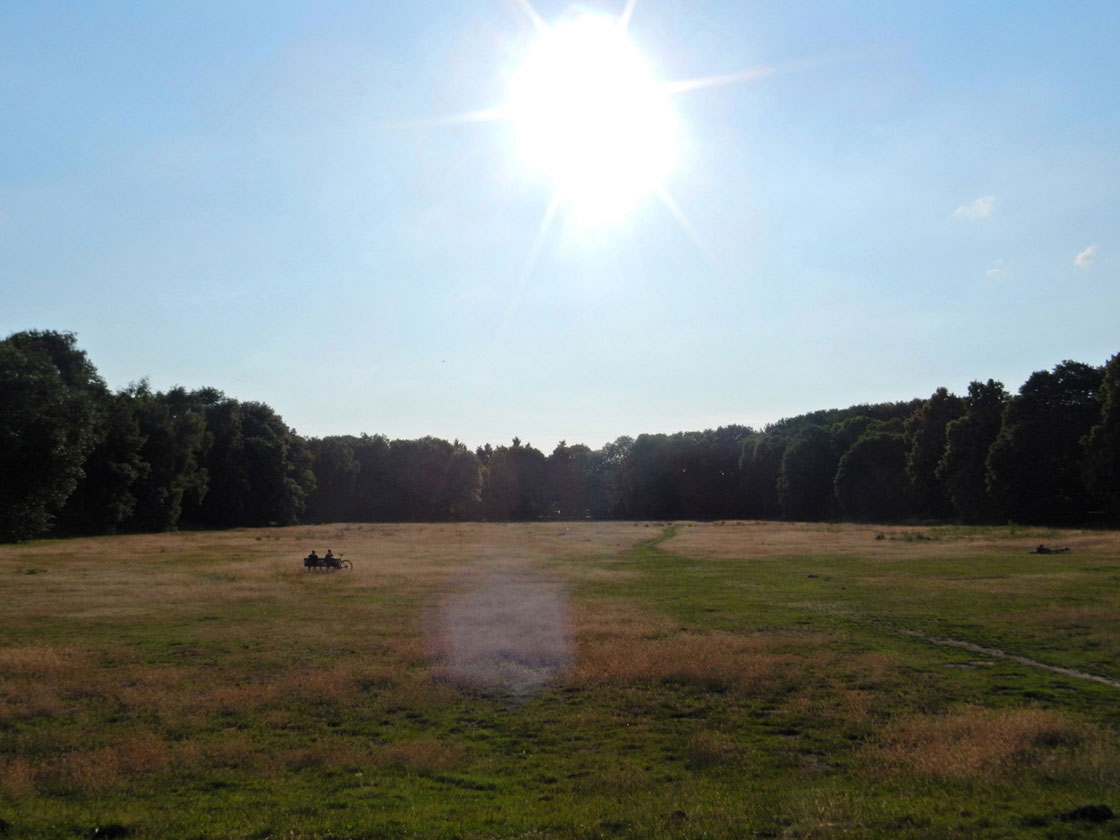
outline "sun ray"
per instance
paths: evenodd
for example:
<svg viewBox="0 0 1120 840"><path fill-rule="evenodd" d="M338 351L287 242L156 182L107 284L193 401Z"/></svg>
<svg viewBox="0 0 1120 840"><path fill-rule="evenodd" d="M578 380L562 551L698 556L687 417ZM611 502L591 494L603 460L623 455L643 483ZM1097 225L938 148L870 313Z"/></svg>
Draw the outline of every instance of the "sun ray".
<svg viewBox="0 0 1120 840"><path fill-rule="evenodd" d="M526 15L538 33L542 33L548 30L549 27L533 6L529 0L515 0L516 4Z"/></svg>
<svg viewBox="0 0 1120 840"><path fill-rule="evenodd" d="M778 64L763 64L743 70L671 81L657 80L627 34L639 0L625 0L618 17L580 10L548 23L530 0L512 0L536 34L537 45L512 80L510 99L500 106L426 118L380 123L387 128L419 128L505 122L511 125L520 155L529 169L552 180L550 200L537 228L493 340L498 345L512 324L561 211L578 223L596 226L615 223L645 197L656 197L712 270L720 271L719 261L666 185L677 150L677 117L668 101L673 96L711 88L754 83L776 75L802 72L866 56L866 52L824 56Z"/></svg>
<svg viewBox="0 0 1120 840"><path fill-rule="evenodd" d="M665 83L664 90L670 94L677 94L704 88L754 82L773 75L778 72L774 66L764 65L753 69L725 74L720 74L686 80Z"/></svg>
<svg viewBox="0 0 1120 840"><path fill-rule="evenodd" d="M519 307L522 296L535 267L538 258L560 206L560 196L554 193L541 221L519 276L518 281L499 328L495 334L495 345L504 336Z"/></svg>
<svg viewBox="0 0 1120 840"><path fill-rule="evenodd" d="M397 120L383 121L376 124L380 127L386 129L403 129L437 127L509 120L510 116L509 107L505 105L455 114L443 115L431 117L423 117L407 120Z"/></svg>
<svg viewBox="0 0 1120 840"><path fill-rule="evenodd" d="M628 29L637 0L627 0L626 4L618 20L618 26L620 30L624 31Z"/></svg>
<svg viewBox="0 0 1120 840"><path fill-rule="evenodd" d="M719 271L720 266L719 262L699 234L683 210L664 186L659 186L656 193L659 198L699 252L714 270Z"/></svg>
<svg viewBox="0 0 1120 840"><path fill-rule="evenodd" d="M776 75L784 75L814 70L844 62L860 60L868 56L868 51L855 51L845 53L826 55L773 65L768 64L740 71L666 83L663 90L672 95L705 88L753 82Z"/></svg>

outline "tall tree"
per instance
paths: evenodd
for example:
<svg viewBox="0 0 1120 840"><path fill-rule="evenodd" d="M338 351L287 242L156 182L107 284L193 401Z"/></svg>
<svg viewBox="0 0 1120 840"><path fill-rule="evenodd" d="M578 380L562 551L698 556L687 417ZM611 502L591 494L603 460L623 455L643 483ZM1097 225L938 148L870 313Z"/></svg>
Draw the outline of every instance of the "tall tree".
<svg viewBox="0 0 1120 840"><path fill-rule="evenodd" d="M201 499L189 500L182 517L191 523L216 527L232 527L248 524L248 498L251 492L242 434L240 404L214 389L201 389L190 394L203 413L208 444L202 463L207 475L207 492Z"/></svg>
<svg viewBox="0 0 1120 840"><path fill-rule="evenodd" d="M914 502L920 515L935 518L946 518L952 513L952 502L937 469L945 453L948 425L963 415L966 406L963 400L942 386L905 421L904 430L906 449L906 472L911 485Z"/></svg>
<svg viewBox="0 0 1120 840"><path fill-rule="evenodd" d="M204 410L207 432L212 442L205 459L209 487L201 503L188 514L203 524L221 527L291 524L297 521L314 486L311 454L305 442L267 404L256 402L240 403L210 388L192 394Z"/></svg>
<svg viewBox="0 0 1120 840"><path fill-rule="evenodd" d="M388 462L390 517L398 521L441 521L464 518L477 511L481 486L481 466L476 456L457 441L453 443L432 436L415 440L395 440L390 444Z"/></svg>
<svg viewBox="0 0 1120 840"><path fill-rule="evenodd" d="M1100 421L1093 427L1085 440L1087 464L1087 481L1091 496L1092 503L1100 508L1109 522L1114 524L1120 522L1120 352L1111 358L1105 366L1100 391Z"/></svg>
<svg viewBox="0 0 1120 840"><path fill-rule="evenodd" d="M823 520L831 517L834 510L834 481L839 459L830 429L810 425L798 432L784 452L778 483L778 493L783 517L794 520Z"/></svg>
<svg viewBox="0 0 1120 840"><path fill-rule="evenodd" d="M1 540L22 540L48 533L56 516L83 477L83 463L103 436L99 417L105 386L85 352L78 348L74 334L48 331L28 331L11 335L0 343L0 527Z"/></svg>
<svg viewBox="0 0 1120 840"><path fill-rule="evenodd" d="M676 461L680 464L678 497L680 506L677 516L692 519L717 519L738 518L745 515L746 501L740 464L740 452L742 441L754 432L748 427L732 425L702 432L673 435L671 439L677 447Z"/></svg>
<svg viewBox="0 0 1120 840"><path fill-rule="evenodd" d="M309 440L308 445L313 459L312 466L315 476L315 490L308 499L307 514L312 521L329 522L345 521L353 517L355 506L355 492L361 467L355 453L356 438L348 436L332 436L326 438Z"/></svg>
<svg viewBox="0 0 1120 840"><path fill-rule="evenodd" d="M1002 518L1025 523L1063 524L1084 520L1088 513L1088 495L1083 478L1084 464L1082 440L1099 419L1100 409L1097 395L1103 376L1102 369L1066 360L1049 372L1041 371L1032 374L1005 408L1001 429L988 454L988 487Z"/></svg>
<svg viewBox="0 0 1120 840"><path fill-rule="evenodd" d="M778 496L778 482L787 441L784 436L768 433L756 433L741 441L740 470L743 480L744 510L747 517L762 519L776 519L781 517L781 507Z"/></svg>
<svg viewBox="0 0 1120 840"><path fill-rule="evenodd" d="M315 486L311 456L305 441L296 434L270 406L254 401L241 404L243 449L248 467L248 477L251 490L247 503L247 519L245 524L256 525L274 524L287 525L297 522L306 507L306 499Z"/></svg>
<svg viewBox="0 0 1120 840"><path fill-rule="evenodd" d="M839 460L835 480L835 494L843 514L854 519L869 521L893 521L904 517L911 511L908 503L910 486L906 470L907 446L903 435L899 429L891 430L887 424L876 424L854 443Z"/></svg>
<svg viewBox="0 0 1120 840"><path fill-rule="evenodd" d="M446 518L455 521L465 521L477 519L481 516L482 505L483 467L476 454L472 452L463 444L457 440L452 443L452 448L449 455L447 490L444 506Z"/></svg>
<svg viewBox="0 0 1120 840"><path fill-rule="evenodd" d="M685 451L693 441L680 439L674 440L664 434L641 434L634 441L627 455L623 478L626 483L630 507L629 515L638 519L665 520L675 518L680 514L680 479L682 470L687 469Z"/></svg>
<svg viewBox="0 0 1120 840"><path fill-rule="evenodd" d="M589 448L580 444L569 446L562 440L547 459L547 512L550 517L567 520L584 519L588 514L590 503L590 488L589 483L592 454Z"/></svg>
<svg viewBox="0 0 1120 840"><path fill-rule="evenodd" d="M370 436L363 434L353 444L355 458L359 469L355 480L354 497L349 518L361 521L390 521L394 491L392 486L390 456L390 441L383 435Z"/></svg>
<svg viewBox="0 0 1120 840"><path fill-rule="evenodd" d="M98 398L99 431L97 443L84 462L82 478L66 502L59 516L59 526L68 532L91 534L112 533L133 516L137 504L136 483L147 476L151 468L142 455L142 449L147 441L138 421L136 400L130 390L115 394L105 393Z"/></svg>
<svg viewBox="0 0 1120 840"><path fill-rule="evenodd" d="M488 463L482 497L482 504L485 517L491 521L524 521L540 519L547 514L547 459L540 451L530 445L523 445L518 438L514 438L510 447L500 446L493 450Z"/></svg>
<svg viewBox="0 0 1120 840"><path fill-rule="evenodd" d="M175 388L166 393L153 393L145 380L130 388L127 394L132 404L143 441L140 452L145 468L131 489L137 503L129 526L144 530L167 530L177 527L186 502L199 504L207 492L207 473L200 465L211 439L207 432L201 402L182 388Z"/></svg>
<svg viewBox="0 0 1120 840"><path fill-rule="evenodd" d="M588 479L589 507L594 519L617 519L629 517L631 504L625 472L630 450L634 442L629 436L622 436L593 452L588 465Z"/></svg>
<svg viewBox="0 0 1120 840"><path fill-rule="evenodd" d="M963 414L946 425L945 437L946 441L945 449L936 469L936 476L943 486L957 517L968 523L991 521L998 517L987 487L987 459L990 448L999 433L1008 396L1003 383L989 379L985 384L975 380L969 384L968 394L963 400Z"/></svg>

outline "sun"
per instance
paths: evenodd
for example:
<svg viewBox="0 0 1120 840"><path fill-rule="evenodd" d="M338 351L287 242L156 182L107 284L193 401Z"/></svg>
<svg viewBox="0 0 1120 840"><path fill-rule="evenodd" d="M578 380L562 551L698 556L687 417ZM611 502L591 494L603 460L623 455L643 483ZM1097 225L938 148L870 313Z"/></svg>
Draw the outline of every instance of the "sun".
<svg viewBox="0 0 1120 840"><path fill-rule="evenodd" d="M665 86L657 80L643 56L628 38L624 21L583 11L543 28L530 53L511 80L507 109L519 158L533 172L551 181L555 202L584 222L601 223L624 217L639 201L661 190L677 159L679 125Z"/></svg>

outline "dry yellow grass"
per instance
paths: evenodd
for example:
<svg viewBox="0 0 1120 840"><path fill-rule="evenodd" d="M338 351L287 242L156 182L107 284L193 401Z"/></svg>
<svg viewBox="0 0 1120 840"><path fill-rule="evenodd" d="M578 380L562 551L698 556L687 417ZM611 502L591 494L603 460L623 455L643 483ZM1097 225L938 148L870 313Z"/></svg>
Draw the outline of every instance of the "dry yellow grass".
<svg viewBox="0 0 1120 840"><path fill-rule="evenodd" d="M827 637L810 633L773 632L744 635L714 631L696 631L681 628L663 616L638 610L631 604L618 601L600 601L593 604L579 604L575 610L574 631L577 642L577 658L564 677L573 685L621 684L644 682L675 682L695 685L718 691L732 691L746 695L766 695L786 689L798 670L798 662L805 652L826 642Z"/></svg>
<svg viewBox="0 0 1120 840"><path fill-rule="evenodd" d="M616 682L661 681L687 683L719 691L732 690L747 695L764 695L779 690L788 683L797 662L792 654L774 651L770 639L745 637L723 632L681 632L665 638L617 640L601 644L586 642L580 645L578 661L568 676L575 683L587 685Z"/></svg>
<svg viewBox="0 0 1120 840"><path fill-rule="evenodd" d="M1034 548L1038 543L1055 544L1056 540L1043 531L1036 529L1005 530L975 529L971 530L940 526L924 527L846 523L811 523L752 521L728 521L709 523L683 523L678 533L662 545L666 550L692 557L727 559L749 559L759 557L814 556L826 555L833 557L860 556L885 559L964 556L984 552L1021 554ZM1107 552L1113 554L1120 553L1120 531L1069 531L1061 532L1060 544L1071 547L1071 556ZM1055 555L1055 563L1061 563L1064 555Z"/></svg>
<svg viewBox="0 0 1120 840"><path fill-rule="evenodd" d="M333 580L344 575L306 573L300 559L313 548L322 552L328 547L354 562L354 571L343 573L353 586L393 589L403 593L426 591L468 565L510 560L530 564L564 557L619 554L652 534L633 523L547 523L511 524L451 523L446 524L367 524L304 526L282 529L238 529L220 532L190 532L81 539L0 546L0 571L10 583L16 614L49 605L52 614L85 621L174 611L182 604L212 599L216 605L256 602L264 595L282 593L281 583L302 591L307 587L337 585ZM60 563L65 563L65 576L51 574Z"/></svg>
<svg viewBox="0 0 1120 840"><path fill-rule="evenodd" d="M463 671L450 668L454 635L469 635L481 644L456 655L479 671L511 661L571 688L625 687L627 692L574 692L582 698L638 693L667 683L666 697L726 695L721 715L761 706L871 745L851 748L871 768L867 774L963 780L1006 778L1031 767L1074 779L1120 779L1115 738L1105 729L1053 710L968 708L944 715L909 715L883 725L899 700L905 650L890 653L851 645L843 623L779 630L710 630L659 614L626 593L625 584L647 574L626 550L661 533L657 527L631 523L542 524L344 525L136 536L0 546L0 573L7 587L0 614L0 795L15 799L42 793L91 795L186 774L201 778L232 770L270 778L344 770L406 777L452 773L476 761L466 748L424 730L465 697ZM684 523L663 548L686 555L725 560L788 556L894 558L953 557L992 551L1018 555L1034 539L955 531L935 540L907 540L913 529L874 526L749 523ZM1058 567L1052 572L970 580L934 575L912 585L893 567L875 581L901 590L1025 593L1078 580ZM693 771L742 766L744 747L717 721L704 720L676 732L675 748ZM1100 607L1056 606L1022 616L1038 627L1085 627L1086 639L1106 642L1120 636L1116 615ZM330 548L355 562L353 572L306 573L300 559L312 548ZM1060 538L1080 557L1092 551L1120 553L1120 535L1074 533ZM619 767L583 782L589 789L637 790L649 782ZM324 708L338 710L370 727L360 744L338 733ZM74 720L74 726L40 726L40 720ZM611 719L614 711L598 709L588 718ZM841 806L823 803L821 821Z"/></svg>
<svg viewBox="0 0 1120 840"><path fill-rule="evenodd" d="M1114 737L1097 727L1076 721L1063 712L1034 708L993 710L971 707L950 714L910 716L891 723L879 732L876 744L867 751L871 761L885 772L944 779L970 779L1012 776L1019 771L1044 769L1051 774L1074 776L1097 782L1116 778L1120 765Z"/></svg>

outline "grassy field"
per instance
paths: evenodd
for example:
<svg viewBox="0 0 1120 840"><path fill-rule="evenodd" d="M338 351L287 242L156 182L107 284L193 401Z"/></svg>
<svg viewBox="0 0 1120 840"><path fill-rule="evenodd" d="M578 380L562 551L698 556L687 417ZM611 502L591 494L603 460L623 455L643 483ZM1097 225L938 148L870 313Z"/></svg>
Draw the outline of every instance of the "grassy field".
<svg viewBox="0 0 1120 840"><path fill-rule="evenodd" d="M731 523L344 525L45 541L0 549L0 836L182 838L771 838L1120 837L1120 820L1086 820L1083 805L1120 806L1120 533L1021 530ZM307 573L299 558L328 547L354 561L352 572ZM1068 555L1031 554L1038 543L1070 546Z"/></svg>

